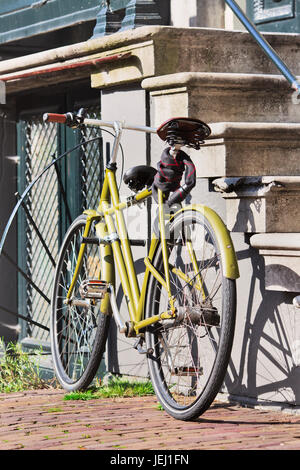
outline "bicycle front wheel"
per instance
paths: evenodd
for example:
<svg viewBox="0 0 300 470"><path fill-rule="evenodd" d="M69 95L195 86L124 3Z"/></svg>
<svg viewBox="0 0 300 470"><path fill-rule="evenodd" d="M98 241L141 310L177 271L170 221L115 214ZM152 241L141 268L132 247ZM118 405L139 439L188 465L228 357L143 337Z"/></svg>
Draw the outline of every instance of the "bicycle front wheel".
<svg viewBox="0 0 300 470"><path fill-rule="evenodd" d="M236 290L235 281L224 277L220 252L215 234L208 220L200 213L187 210L176 216L170 227L167 243L168 249L171 290L177 312L176 319L161 321L148 328L145 335L148 353L149 373L158 399L165 410L176 419L187 420L195 419L208 408L221 388L226 372L231 352L234 333L236 304ZM149 281L146 302L146 318L169 310L167 293L152 275ZM159 245L154 264L157 270L163 273L162 247Z"/></svg>
<svg viewBox="0 0 300 470"><path fill-rule="evenodd" d="M110 315L105 315L100 312L99 304L91 302L89 306L68 305L64 303L75 269L86 222L86 216L82 215L77 218L70 227L65 237L60 253L56 269L52 301L51 334L51 345L53 362L56 375L63 388L69 391L84 389L90 384L98 370L105 349L110 319ZM85 279L99 279L100 275L99 247L92 245L87 245L85 251L83 260L73 292L74 297L80 299L79 289ZM93 232L88 235L93 236Z"/></svg>

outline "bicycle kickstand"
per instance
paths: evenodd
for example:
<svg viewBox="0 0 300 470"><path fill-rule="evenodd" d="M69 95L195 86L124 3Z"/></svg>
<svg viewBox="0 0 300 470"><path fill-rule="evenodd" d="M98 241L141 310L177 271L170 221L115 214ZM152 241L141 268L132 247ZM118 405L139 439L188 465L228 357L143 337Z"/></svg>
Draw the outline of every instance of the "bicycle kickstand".
<svg viewBox="0 0 300 470"><path fill-rule="evenodd" d="M141 338L138 338L133 347L140 353L138 354L153 354L153 350L150 348L151 349L147 349L143 348L143 346L144 338L140 337Z"/></svg>

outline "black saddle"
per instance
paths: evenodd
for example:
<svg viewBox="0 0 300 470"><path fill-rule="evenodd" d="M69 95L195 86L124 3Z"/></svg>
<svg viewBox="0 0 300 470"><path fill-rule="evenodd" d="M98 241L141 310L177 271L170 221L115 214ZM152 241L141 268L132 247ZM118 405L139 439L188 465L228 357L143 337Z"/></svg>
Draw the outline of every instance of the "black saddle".
<svg viewBox="0 0 300 470"><path fill-rule="evenodd" d="M137 192L141 190L146 187L150 187L153 183L154 177L157 171L154 167L143 165L139 165L141 166L136 166L131 168L126 171L123 177L124 184L125 182L132 191Z"/></svg>

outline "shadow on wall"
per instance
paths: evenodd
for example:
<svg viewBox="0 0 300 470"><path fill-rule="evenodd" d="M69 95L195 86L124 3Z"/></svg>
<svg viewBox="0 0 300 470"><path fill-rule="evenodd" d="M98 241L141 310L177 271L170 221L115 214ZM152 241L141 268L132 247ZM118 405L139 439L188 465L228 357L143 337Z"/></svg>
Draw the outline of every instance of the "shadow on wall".
<svg viewBox="0 0 300 470"><path fill-rule="evenodd" d="M293 287L294 297L296 292L300 292L300 276L293 270L288 267L281 264L269 264L265 266L266 278L266 283L268 282L268 285L265 286L270 288L280 286L281 290L285 289L287 292L292 285Z"/></svg>
<svg viewBox="0 0 300 470"><path fill-rule="evenodd" d="M265 286L265 269L263 257L259 255L256 249L250 247L249 249L237 254L239 259L246 256L247 250L252 266L252 274L247 303L245 323L244 327L239 366L239 371L231 360L225 382L226 387L231 397L241 400L246 399L256 402L267 404L272 404L276 403L295 406L300 406L300 318L299 311L293 306L292 301L295 294L286 292L266 291ZM262 299L258 307L254 303L255 291L258 287Z"/></svg>
<svg viewBox="0 0 300 470"><path fill-rule="evenodd" d="M300 312L292 304L294 293L270 291L265 289L265 269L264 258L258 254L257 249L250 247L237 252L239 262L248 260L252 271L248 276L249 282L248 295L243 297L243 292L237 291L241 302L247 303L241 306L245 314L244 320L238 319L241 323L236 331L236 339L239 346L239 355L231 360L225 380L225 385L231 397L244 401L251 400L267 404L279 403L300 406ZM113 322L113 326L110 330L108 345L108 370L115 373L119 373L124 370L124 359L127 367L134 368L136 360L141 363L141 355L132 356L132 344L136 340L131 338L131 344L119 343L123 353L128 350L127 355L118 355L115 345L118 337L122 341ZM117 301L119 308L123 299L123 292L120 285L117 291ZM137 261L136 270L139 275L144 269L143 258ZM142 376L147 375L147 365L144 359ZM258 304L256 298L260 299ZM237 337L242 334L242 338Z"/></svg>

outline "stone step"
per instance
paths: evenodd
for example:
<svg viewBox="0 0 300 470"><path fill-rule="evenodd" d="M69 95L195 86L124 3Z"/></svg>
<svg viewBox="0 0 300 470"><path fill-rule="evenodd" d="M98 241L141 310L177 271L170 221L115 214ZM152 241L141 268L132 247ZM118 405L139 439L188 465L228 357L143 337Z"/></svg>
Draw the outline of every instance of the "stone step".
<svg viewBox="0 0 300 470"><path fill-rule="evenodd" d="M275 175L282 176L300 176L300 123L225 122L224 122L222 123L209 123L212 130L212 134L199 151L190 151L196 166L198 177L228 177L251 176L271 176Z"/></svg>
<svg viewBox="0 0 300 470"><path fill-rule="evenodd" d="M139 80L151 76L159 76L172 73L183 72L232 73L279 74L278 70L272 62L265 54L248 32L236 31L208 28L178 28L167 26L158 26L154 27L141 27L134 31L123 32L114 34L114 42L103 37L99 43L88 42L89 49L100 50L107 44L106 51L132 51L132 56L128 63L121 67L115 63L98 72L92 73L92 86L102 88L124 82L124 76L133 81ZM266 39L288 66L295 75L300 74L299 52L300 48L300 36L295 34L279 34L265 33Z"/></svg>
<svg viewBox="0 0 300 470"><path fill-rule="evenodd" d="M55 64L59 67L49 72L7 81L7 93L14 93L24 90L84 77L91 75L91 85L95 88L104 88L131 82L139 82L147 77L187 72L257 74L279 74L278 70L253 39L249 33L240 31L228 31L220 29L206 28L179 28L168 26L146 26L135 29L118 32L112 35L91 39L82 43L33 54L0 62L0 78L9 74L18 75L22 72L48 71L50 66ZM296 34L278 34L266 33L265 36L271 45L285 61L295 75L300 75L300 63L298 59L300 47L300 37ZM98 67L94 66L88 68L64 69L60 67L74 65L74 62L82 61L115 55L122 53L131 53L125 61L114 61Z"/></svg>
<svg viewBox="0 0 300 470"><path fill-rule="evenodd" d="M284 78L278 75L252 74L187 72L144 79L141 86L150 93L152 107L154 108L152 125L157 126L171 116L189 116L200 119L206 122L221 122L225 121L238 122L300 122L300 108L294 92Z"/></svg>
<svg viewBox="0 0 300 470"><path fill-rule="evenodd" d="M170 74L170 66L177 71L220 72L251 73L258 73L273 74L279 71L261 49L249 33L245 31L234 31L210 28L178 28L163 26L153 29L151 36L156 48L156 57L168 65L168 69ZM300 38L298 34L275 33L262 33L265 38L294 74L300 74L299 52L300 48ZM173 68L171 63L171 57L173 60Z"/></svg>

